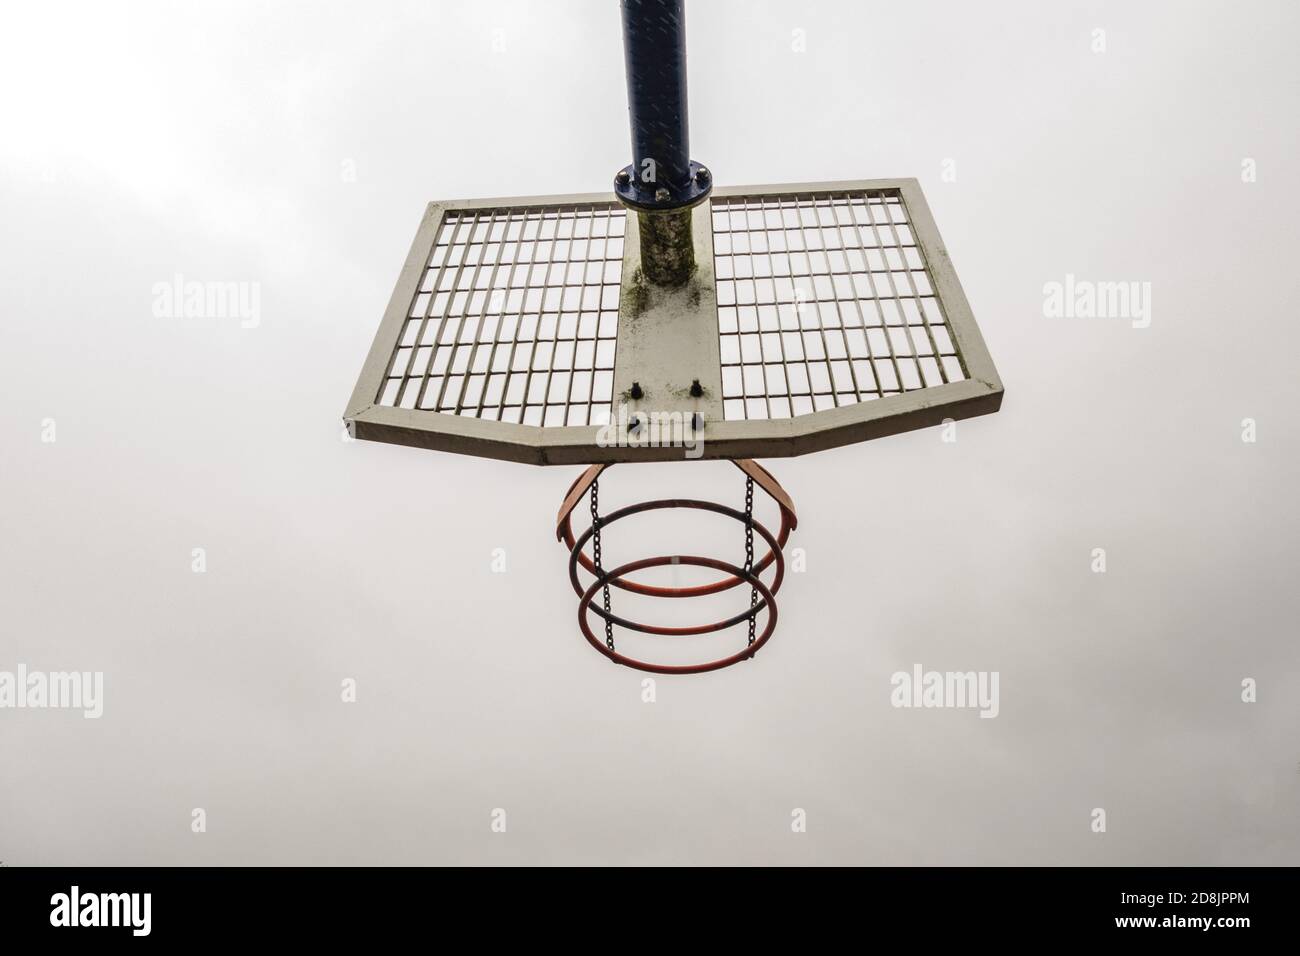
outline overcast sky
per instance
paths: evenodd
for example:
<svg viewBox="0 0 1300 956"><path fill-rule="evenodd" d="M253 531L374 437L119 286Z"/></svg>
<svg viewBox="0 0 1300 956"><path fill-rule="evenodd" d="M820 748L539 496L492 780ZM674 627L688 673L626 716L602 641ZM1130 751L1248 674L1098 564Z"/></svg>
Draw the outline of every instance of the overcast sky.
<svg viewBox="0 0 1300 956"><path fill-rule="evenodd" d="M930 430L769 465L796 500L807 567L782 587L777 635L755 661L700 678L661 678L647 704L640 673L615 667L583 643L552 519L576 468L542 469L341 439L340 417L428 200L599 191L631 159L616 3L11 3L0 39L0 434L0 669L103 671L103 717L65 710L0 709L0 862L23 864L449 863L1300 864L1300 672L1297 646L1297 251L1300 15L1294 3L691 2L688 13L691 151L725 185L911 176L919 178L1007 390L1000 414L959 424L955 443ZM601 486L606 507L668 493L741 503L742 476L724 462L618 467ZM892 673L923 669L999 673L999 713L891 707ZM628 523L605 546L617 561L668 551L741 555L734 525L673 519ZM1150 321L1046 317L1044 286L1067 279L1150 283ZM256 288L257 319L157 315L155 286L175 278Z"/></svg>

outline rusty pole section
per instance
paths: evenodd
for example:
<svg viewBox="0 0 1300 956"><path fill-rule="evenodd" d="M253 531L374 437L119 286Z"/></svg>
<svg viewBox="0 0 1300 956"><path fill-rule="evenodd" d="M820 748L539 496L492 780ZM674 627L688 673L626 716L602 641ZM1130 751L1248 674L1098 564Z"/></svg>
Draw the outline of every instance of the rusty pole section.
<svg viewBox="0 0 1300 956"><path fill-rule="evenodd" d="M621 5L633 162L615 176L615 192L621 203L638 213L642 272L649 283L672 287L683 285L695 270L691 223L691 209L708 197L713 181L708 169L689 159L684 0L622 0Z"/></svg>

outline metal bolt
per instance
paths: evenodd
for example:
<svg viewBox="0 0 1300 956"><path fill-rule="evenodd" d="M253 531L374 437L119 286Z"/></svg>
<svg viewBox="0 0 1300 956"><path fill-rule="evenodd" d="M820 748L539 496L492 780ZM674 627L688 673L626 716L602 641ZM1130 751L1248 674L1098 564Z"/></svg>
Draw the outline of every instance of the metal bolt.
<svg viewBox="0 0 1300 956"><path fill-rule="evenodd" d="M630 182L630 175L626 169L621 169L616 175L615 182L618 186L623 187L627 186Z"/></svg>
<svg viewBox="0 0 1300 956"><path fill-rule="evenodd" d="M699 185L704 186L710 182L711 174L709 170L703 166L697 169L695 176L695 180Z"/></svg>
<svg viewBox="0 0 1300 956"><path fill-rule="evenodd" d="M698 379L694 379L690 387L689 393L691 397L698 398L703 396L703 389Z"/></svg>
<svg viewBox="0 0 1300 956"><path fill-rule="evenodd" d="M667 202L670 198L670 191L665 187L660 186L655 192L654 195L655 201L660 203Z"/></svg>
<svg viewBox="0 0 1300 956"><path fill-rule="evenodd" d="M642 388L638 382L633 382L629 393L631 398L635 400L640 400L645 396Z"/></svg>

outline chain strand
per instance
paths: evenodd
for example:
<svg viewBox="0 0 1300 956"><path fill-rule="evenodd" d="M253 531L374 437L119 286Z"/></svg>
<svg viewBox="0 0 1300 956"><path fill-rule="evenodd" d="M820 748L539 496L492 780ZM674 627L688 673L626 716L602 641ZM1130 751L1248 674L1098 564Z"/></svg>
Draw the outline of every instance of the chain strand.
<svg viewBox="0 0 1300 956"><path fill-rule="evenodd" d="M754 484L752 478L747 477L745 503L745 546L746 550L744 568L746 572L752 572L754 551L753 546L753 494ZM755 643L756 613L751 613L748 622L748 645ZM757 588L751 587L751 610L755 607L760 597Z"/></svg>
<svg viewBox="0 0 1300 956"><path fill-rule="evenodd" d="M604 577L602 566L601 519L598 508L598 481L593 481L590 491L590 505L593 533L593 565L598 579ZM603 606L606 613L605 624L605 635L607 648L614 652L613 625L608 616L611 609L610 589L607 582L603 588ZM751 619L750 628L750 641L753 642L753 623Z"/></svg>

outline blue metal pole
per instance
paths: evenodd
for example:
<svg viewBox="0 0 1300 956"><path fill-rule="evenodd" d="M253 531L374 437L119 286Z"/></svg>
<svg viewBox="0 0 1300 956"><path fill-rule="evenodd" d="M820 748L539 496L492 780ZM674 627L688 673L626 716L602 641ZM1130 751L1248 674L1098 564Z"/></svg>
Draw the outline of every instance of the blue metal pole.
<svg viewBox="0 0 1300 956"><path fill-rule="evenodd" d="M615 180L616 195L627 205L644 211L667 211L688 208L703 200L712 186L708 169L690 161L688 123L684 0L621 0L621 6L633 163L621 170Z"/></svg>

